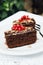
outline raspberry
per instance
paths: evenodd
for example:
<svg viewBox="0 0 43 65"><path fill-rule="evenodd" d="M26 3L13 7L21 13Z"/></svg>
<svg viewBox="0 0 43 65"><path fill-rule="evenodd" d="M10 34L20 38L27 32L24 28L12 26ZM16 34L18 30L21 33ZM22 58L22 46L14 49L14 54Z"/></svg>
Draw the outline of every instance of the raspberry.
<svg viewBox="0 0 43 65"><path fill-rule="evenodd" d="M21 22L23 20L19 19L18 21Z"/></svg>
<svg viewBox="0 0 43 65"><path fill-rule="evenodd" d="M14 24L12 28L12 30L17 30L17 24Z"/></svg>
<svg viewBox="0 0 43 65"><path fill-rule="evenodd" d="M25 14L22 18L25 19L26 19L26 18Z"/></svg>
<svg viewBox="0 0 43 65"><path fill-rule="evenodd" d="M23 30L19 27L18 30L19 31Z"/></svg>

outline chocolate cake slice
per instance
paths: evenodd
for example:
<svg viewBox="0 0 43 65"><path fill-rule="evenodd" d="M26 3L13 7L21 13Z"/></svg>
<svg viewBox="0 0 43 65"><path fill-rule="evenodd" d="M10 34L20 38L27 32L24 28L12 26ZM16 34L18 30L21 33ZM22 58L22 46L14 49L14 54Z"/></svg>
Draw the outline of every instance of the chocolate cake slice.
<svg viewBox="0 0 43 65"><path fill-rule="evenodd" d="M11 29L11 30L5 32L5 35L6 43L9 48L13 48L22 46L32 44L36 42L37 38L37 31L35 29L35 20L30 18L27 17L29 16L23 16L22 18L18 20L14 23L13 24L12 28Z"/></svg>

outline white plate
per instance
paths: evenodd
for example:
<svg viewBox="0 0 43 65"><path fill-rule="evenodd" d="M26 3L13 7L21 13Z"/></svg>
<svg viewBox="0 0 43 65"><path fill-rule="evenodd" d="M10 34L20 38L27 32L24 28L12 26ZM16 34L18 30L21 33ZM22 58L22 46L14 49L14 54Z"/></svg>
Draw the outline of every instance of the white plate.
<svg viewBox="0 0 43 65"><path fill-rule="evenodd" d="M22 16L25 15L29 15L29 17L34 18L37 24L38 23L40 26L41 24L41 31L43 34L43 17L41 16L40 16L30 13L22 11L20 11L15 14L7 18L1 22L0 23L0 53L11 55L29 55L41 52L43 52L43 38L39 35L41 34L37 33L37 39L36 43L33 44L20 47L9 49L5 43L5 41L4 32L10 29L12 25L12 23L13 21L18 19Z"/></svg>

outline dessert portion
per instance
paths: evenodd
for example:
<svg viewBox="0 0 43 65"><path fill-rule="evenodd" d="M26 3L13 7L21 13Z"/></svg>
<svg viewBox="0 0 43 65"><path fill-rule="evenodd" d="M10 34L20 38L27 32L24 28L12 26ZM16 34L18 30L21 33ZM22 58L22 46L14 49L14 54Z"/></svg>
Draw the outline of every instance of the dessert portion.
<svg viewBox="0 0 43 65"><path fill-rule="evenodd" d="M18 20L15 22L13 22L13 27L12 25L11 30L5 32L6 43L9 48L13 48L22 46L32 44L35 42L36 42L37 38L36 34L37 34L36 30L35 29L35 20L30 18L29 17L24 15L25 16L23 16Z"/></svg>

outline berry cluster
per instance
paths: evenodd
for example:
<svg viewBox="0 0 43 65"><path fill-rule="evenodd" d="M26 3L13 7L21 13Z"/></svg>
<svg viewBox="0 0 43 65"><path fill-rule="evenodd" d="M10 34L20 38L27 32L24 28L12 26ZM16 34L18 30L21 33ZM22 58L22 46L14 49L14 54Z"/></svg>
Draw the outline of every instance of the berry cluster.
<svg viewBox="0 0 43 65"><path fill-rule="evenodd" d="M25 27L23 25L19 24L13 24L12 29L13 30L20 31L25 30ZM23 22L23 20L29 20L31 19L27 16L26 15L22 16L19 20L19 22Z"/></svg>
<svg viewBox="0 0 43 65"><path fill-rule="evenodd" d="M25 30L25 27L19 24L14 24L12 28L12 30L15 30L20 31Z"/></svg>
<svg viewBox="0 0 43 65"><path fill-rule="evenodd" d="M31 19L27 16L26 15L22 16L19 20L19 22L23 22L23 20L29 20Z"/></svg>

